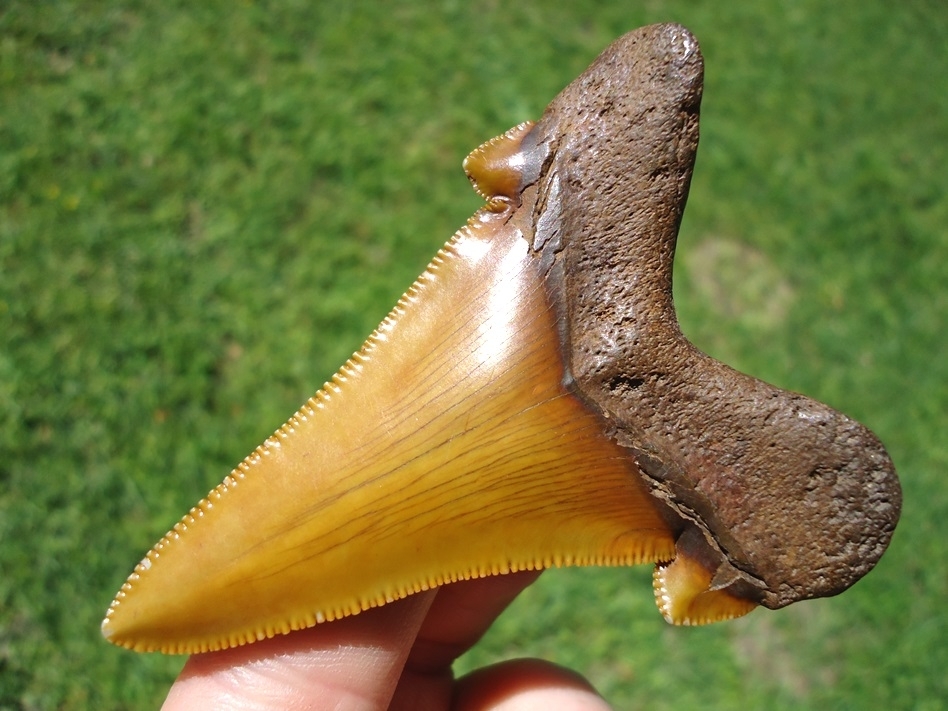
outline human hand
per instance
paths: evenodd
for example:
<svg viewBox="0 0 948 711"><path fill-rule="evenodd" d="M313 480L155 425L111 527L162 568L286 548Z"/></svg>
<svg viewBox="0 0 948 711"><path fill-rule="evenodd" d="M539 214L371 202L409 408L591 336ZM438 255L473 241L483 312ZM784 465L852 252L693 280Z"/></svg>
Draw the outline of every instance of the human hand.
<svg viewBox="0 0 948 711"><path fill-rule="evenodd" d="M581 675L540 660L514 660L475 671L455 681L451 668L453 661L474 644L509 603L540 574L523 572L452 584L349 617L247 646L191 656L168 695L162 710L198 709L260 710L390 710L523 711L538 709L564 711L604 711L610 708Z"/></svg>

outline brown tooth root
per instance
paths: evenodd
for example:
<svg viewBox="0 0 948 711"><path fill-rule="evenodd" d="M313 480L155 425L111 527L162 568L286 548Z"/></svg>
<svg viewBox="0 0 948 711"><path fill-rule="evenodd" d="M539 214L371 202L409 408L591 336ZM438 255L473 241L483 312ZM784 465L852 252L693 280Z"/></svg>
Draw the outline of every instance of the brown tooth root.
<svg viewBox="0 0 948 711"><path fill-rule="evenodd" d="M699 352L681 335L672 301L672 259L697 145L703 65L695 39L678 25L655 26L622 38L554 100L527 139L543 157L543 170L534 187L525 191L521 211L532 216L521 224L550 270L548 282L558 314L572 390L604 417L611 435L634 454L655 493L698 532L689 538L689 551L712 573L713 585L776 609L801 599L837 594L874 567L888 545L900 513L901 493L891 460L870 430L823 404L745 376Z"/></svg>
<svg viewBox="0 0 948 711"><path fill-rule="evenodd" d="M194 652L233 646L344 616L453 580L545 566L659 562L654 586L661 611L673 623L701 623L742 615L759 602L775 608L801 598L838 593L873 566L889 541L899 511L899 488L886 453L867 429L818 403L738 374L695 350L678 330L671 298L671 260L694 160L702 65L695 40L679 25L645 27L620 39L555 99L537 125L522 124L471 153L464 168L487 203L448 243L358 353L276 433L259 447L148 553L116 596L101 627L108 640L133 649Z"/></svg>

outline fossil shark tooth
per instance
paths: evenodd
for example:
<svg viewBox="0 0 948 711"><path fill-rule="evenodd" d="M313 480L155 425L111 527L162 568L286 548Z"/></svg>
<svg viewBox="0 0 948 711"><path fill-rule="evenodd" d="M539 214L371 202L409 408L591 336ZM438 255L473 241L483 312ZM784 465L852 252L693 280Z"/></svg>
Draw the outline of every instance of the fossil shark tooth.
<svg viewBox="0 0 948 711"><path fill-rule="evenodd" d="M671 263L694 160L703 68L695 38L678 25L655 25L620 38L552 102L539 122L522 124L471 152L464 168L487 204L450 240L364 345L325 386L183 518L141 561L118 593L101 627L106 639L131 649L191 653L234 646L348 615L458 579L562 565L623 565L656 561L655 592L661 613L672 623L697 624L738 616L761 604L776 609L799 599L836 594L867 573L883 553L899 516L900 492L891 462L872 432L822 404L739 374L696 350L680 332L671 299Z"/></svg>

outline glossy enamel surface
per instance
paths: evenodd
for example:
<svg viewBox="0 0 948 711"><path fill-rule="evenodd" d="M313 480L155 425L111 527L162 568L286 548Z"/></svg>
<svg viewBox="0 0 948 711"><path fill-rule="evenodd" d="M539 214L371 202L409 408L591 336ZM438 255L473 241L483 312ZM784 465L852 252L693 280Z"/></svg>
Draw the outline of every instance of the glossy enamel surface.
<svg viewBox="0 0 948 711"><path fill-rule="evenodd" d="M561 386L562 368L551 314L525 239L505 223L506 215L482 210L451 240L365 345L322 390L187 515L142 561L117 597L102 628L109 641L140 650L193 652L230 646L347 615L451 580L554 565L626 564L669 559L674 553L673 537L643 485L632 458L602 434L600 422Z"/></svg>

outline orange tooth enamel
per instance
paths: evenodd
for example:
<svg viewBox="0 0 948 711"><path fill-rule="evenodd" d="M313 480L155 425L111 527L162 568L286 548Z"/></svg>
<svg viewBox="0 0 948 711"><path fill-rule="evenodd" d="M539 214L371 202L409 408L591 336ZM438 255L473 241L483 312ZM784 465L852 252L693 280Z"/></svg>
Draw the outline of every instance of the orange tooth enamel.
<svg viewBox="0 0 948 711"><path fill-rule="evenodd" d="M740 617L747 614L758 606L755 602L735 596L724 589L714 589L712 583L712 573L704 566L686 553L679 553L673 561L657 565L652 578L656 600L660 611L668 623L679 625L703 625Z"/></svg>
<svg viewBox="0 0 948 711"><path fill-rule="evenodd" d="M109 641L140 650L195 652L232 646L354 613L448 581L554 565L619 565L670 559L675 542L627 453L603 435L600 422L562 388L563 371L553 318L526 241L501 215L483 210L451 240L365 345L318 394L202 501L147 555L121 590L102 627Z"/></svg>
<svg viewBox="0 0 948 711"><path fill-rule="evenodd" d="M521 149L522 140L535 124L528 121L511 128L505 133L491 139L472 151L464 160L463 167L477 193L488 202L488 208L496 211L503 209L504 205L517 200L521 191L521 181L525 153Z"/></svg>

